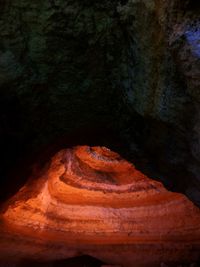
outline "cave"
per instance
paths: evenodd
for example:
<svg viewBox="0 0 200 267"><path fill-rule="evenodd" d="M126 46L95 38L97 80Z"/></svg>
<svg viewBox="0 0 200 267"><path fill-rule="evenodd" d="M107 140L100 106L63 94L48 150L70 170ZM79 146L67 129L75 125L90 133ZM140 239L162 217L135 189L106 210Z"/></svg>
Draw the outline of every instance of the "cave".
<svg viewBox="0 0 200 267"><path fill-rule="evenodd" d="M199 51L200 11L198 1L162 0L138 0L90 1L72 0L34 1L5 0L0 3L0 135L1 158L0 171L0 259L0 266L75 266L79 264L97 266L109 265L126 267L196 265L200 263L200 242L198 222L200 203L200 56ZM59 233L57 239L54 221L60 225L65 241ZM148 255L149 244L153 245L150 252L159 255L155 258ZM61 176L57 170L57 162L65 170ZM80 208L80 215L70 210L72 206ZM102 222L105 214L105 222L101 224L94 213L96 209ZM67 238L67 233L72 236L72 247ZM157 222L151 208L157 205L155 211ZM60 209L57 214L54 208L57 204ZM149 221L149 227L145 222L140 224L141 220ZM81 230L87 232L89 236L84 236ZM22 252L15 247L18 242ZM95 240L93 249L91 238ZM81 209L81 205L85 205L85 210ZM159 235L154 233L157 227ZM30 216L30 223L25 222ZM65 252L65 245L70 253ZM183 247L177 245L182 241ZM165 222L168 216L170 223ZM120 235L115 238L115 232ZM107 231L111 234L107 238ZM70 165L71 172L67 169Z"/></svg>

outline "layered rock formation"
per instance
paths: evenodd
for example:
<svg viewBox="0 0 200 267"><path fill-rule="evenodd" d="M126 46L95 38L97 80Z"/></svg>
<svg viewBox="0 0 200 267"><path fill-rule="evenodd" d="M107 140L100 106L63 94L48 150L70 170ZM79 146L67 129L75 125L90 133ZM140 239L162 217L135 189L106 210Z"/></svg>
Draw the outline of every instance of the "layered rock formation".
<svg viewBox="0 0 200 267"><path fill-rule="evenodd" d="M79 131L91 124L90 133L96 126L97 132L109 124L108 133L112 129L123 137L123 144L127 140L129 154L141 153L154 161L161 174L159 178L166 174L167 182L172 183L175 189L184 191L199 203L200 190L199 181L200 164L199 160L200 142L199 130L200 126L199 67L199 3L194 0L104 0L100 1L66 0L37 1L27 0L3 0L0 4L0 121L1 127L0 138L2 153L2 177L6 176L8 170L21 158L23 163L27 155L45 145L51 144L62 136L71 134L78 136L75 144L81 144ZM0 184L4 188L2 194L10 189L10 181Z"/></svg>
<svg viewBox="0 0 200 267"><path fill-rule="evenodd" d="M62 150L54 156L50 164L43 172L38 179L29 182L12 198L7 202L1 214L0 237L0 258L2 262L10 259L16 262L26 258L34 260L47 261L83 255L89 255L109 264L120 264L125 267L139 266L160 266L161 262L177 263L198 261L200 253L200 210L191 203L184 195L167 191L161 183L150 179L117 154L104 147L96 147L81 146L71 149Z"/></svg>

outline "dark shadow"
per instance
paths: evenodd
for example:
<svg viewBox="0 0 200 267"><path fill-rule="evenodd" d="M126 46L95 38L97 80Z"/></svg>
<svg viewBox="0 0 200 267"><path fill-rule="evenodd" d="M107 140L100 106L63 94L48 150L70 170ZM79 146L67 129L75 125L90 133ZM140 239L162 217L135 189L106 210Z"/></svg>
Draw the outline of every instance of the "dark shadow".
<svg viewBox="0 0 200 267"><path fill-rule="evenodd" d="M82 256L81 256L68 259L64 260L55 261L53 265L53 267L86 267L101 267L104 263L101 261L93 257L86 255Z"/></svg>
<svg viewBox="0 0 200 267"><path fill-rule="evenodd" d="M80 256L67 259L53 261L47 262L42 262L30 260L24 260L17 266L20 267L100 267L105 263L93 257L86 255L82 255L84 256Z"/></svg>
<svg viewBox="0 0 200 267"><path fill-rule="evenodd" d="M190 0L188 4L187 9L190 11L197 11L198 10L199 12L200 8L200 2L196 0Z"/></svg>

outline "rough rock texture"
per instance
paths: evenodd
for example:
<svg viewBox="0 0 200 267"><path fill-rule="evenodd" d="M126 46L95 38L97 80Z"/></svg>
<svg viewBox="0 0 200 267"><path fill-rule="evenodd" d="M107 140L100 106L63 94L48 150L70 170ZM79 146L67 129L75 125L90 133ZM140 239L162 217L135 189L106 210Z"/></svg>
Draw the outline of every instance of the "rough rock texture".
<svg viewBox="0 0 200 267"><path fill-rule="evenodd" d="M8 202L1 214L0 239L0 258L2 262L9 259L16 262L23 259L42 260L53 260L83 255L89 255L109 264L120 264L125 267L139 266L160 266L161 262L175 263L194 262L199 260L200 250L200 210L182 194L167 191L161 183L150 179L139 171L131 164L115 153L104 147L96 147L80 146L72 149L62 150L54 156L51 163L37 180L30 181L12 198Z"/></svg>
<svg viewBox="0 0 200 267"><path fill-rule="evenodd" d="M127 29L129 34L130 46L129 69L128 76L125 80L126 87L124 99L126 104L128 103L130 110L135 111L135 110L145 118L150 119L145 122L145 130L143 130L142 146L156 162L163 174L168 171L177 172L178 181L182 177L181 182L175 181L181 187L181 183L189 195L198 203L200 198L199 192L200 188L199 172L200 162L199 151L200 153L199 138L200 82L200 23L199 19L200 11L200 5L195 1L156 1L152 0L148 1L138 1L130 0L125 6L120 9L122 18L131 22ZM134 129L130 129L129 140L133 134Z"/></svg>
<svg viewBox="0 0 200 267"><path fill-rule="evenodd" d="M122 40L123 33L116 18L117 1L51 1L47 0L43 1L6 1L0 2L0 87L1 115L0 119L1 129L0 136L1 146L4 152L3 163L5 171L11 168L16 161L35 150L39 151L42 145L50 144L66 135L77 135L76 144L80 144L80 138L85 135L85 129L89 127L89 132L103 128L112 128L112 124L116 121L116 115L118 108L119 89L118 82L120 78L118 66L121 60Z"/></svg>
<svg viewBox="0 0 200 267"><path fill-rule="evenodd" d="M200 98L199 87L200 83L199 34L199 5L196 0L114 0L110 1L56 0L33 1L29 0L3 0L0 4L0 120L1 127L0 138L3 158L2 162L5 167L0 171L4 178L6 173L19 159L23 159L35 150L39 151L41 146L49 144L63 136L71 134L78 136L88 127L90 133L95 127L98 131L107 126L107 135L112 129L129 145L129 158L133 155L144 157L155 164L158 178L162 179L174 189L184 191L199 204L200 138ZM75 144L80 144L78 137Z"/></svg>

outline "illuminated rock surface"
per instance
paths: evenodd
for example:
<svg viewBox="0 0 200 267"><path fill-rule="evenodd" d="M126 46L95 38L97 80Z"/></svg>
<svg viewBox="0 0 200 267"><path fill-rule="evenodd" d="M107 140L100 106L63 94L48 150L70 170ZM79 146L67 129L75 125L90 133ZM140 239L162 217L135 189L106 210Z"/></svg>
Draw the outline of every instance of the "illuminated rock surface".
<svg viewBox="0 0 200 267"><path fill-rule="evenodd" d="M109 264L119 264L125 266L160 266L161 262L182 262L186 261L193 262L199 260L200 248L200 210L191 203L184 195L167 191L161 183L150 179L139 171L131 164L123 159L117 154L106 148L81 146L71 149L62 150L54 156L50 165L37 180L28 182L5 206L1 215L0 248L0 257L2 261L9 259L16 261L26 258L35 260L48 261L83 255L89 255Z"/></svg>

